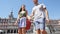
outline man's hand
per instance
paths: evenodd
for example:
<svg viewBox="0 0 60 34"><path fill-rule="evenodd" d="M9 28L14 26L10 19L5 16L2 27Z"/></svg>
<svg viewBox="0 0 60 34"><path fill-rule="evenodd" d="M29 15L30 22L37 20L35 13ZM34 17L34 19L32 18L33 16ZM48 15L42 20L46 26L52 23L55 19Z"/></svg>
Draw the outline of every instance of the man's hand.
<svg viewBox="0 0 60 34"><path fill-rule="evenodd" d="M47 24L51 23L50 22L49 18L47 21L46 19Z"/></svg>

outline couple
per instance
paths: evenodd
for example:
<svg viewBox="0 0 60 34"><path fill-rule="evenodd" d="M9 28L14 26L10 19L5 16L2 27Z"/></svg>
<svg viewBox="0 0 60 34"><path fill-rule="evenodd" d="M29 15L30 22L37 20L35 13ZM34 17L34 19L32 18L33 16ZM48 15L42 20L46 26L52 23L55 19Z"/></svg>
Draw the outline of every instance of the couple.
<svg viewBox="0 0 60 34"><path fill-rule="evenodd" d="M38 3L38 0L33 0L33 1L35 5L32 10L32 13L30 17L31 18L34 16L33 24L34 22L35 26L34 24L36 30L36 34L41 34L42 31L42 34L47 34L45 30L45 17L48 22L49 22L48 10L47 12L45 5L41 4ZM26 34L26 23L27 13L28 15L26 8L25 10L25 5L22 5L18 13L18 17L16 23L14 24L18 23L18 28L19 26L18 33L19 34ZM31 20L32 19L30 19L30 20Z"/></svg>

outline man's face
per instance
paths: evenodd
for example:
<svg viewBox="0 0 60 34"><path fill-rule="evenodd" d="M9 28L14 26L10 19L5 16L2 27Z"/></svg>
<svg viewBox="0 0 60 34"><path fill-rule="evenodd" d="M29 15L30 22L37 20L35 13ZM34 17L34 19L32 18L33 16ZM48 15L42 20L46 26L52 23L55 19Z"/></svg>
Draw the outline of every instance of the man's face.
<svg viewBox="0 0 60 34"><path fill-rule="evenodd" d="M33 0L34 4L37 4L38 2L38 0Z"/></svg>

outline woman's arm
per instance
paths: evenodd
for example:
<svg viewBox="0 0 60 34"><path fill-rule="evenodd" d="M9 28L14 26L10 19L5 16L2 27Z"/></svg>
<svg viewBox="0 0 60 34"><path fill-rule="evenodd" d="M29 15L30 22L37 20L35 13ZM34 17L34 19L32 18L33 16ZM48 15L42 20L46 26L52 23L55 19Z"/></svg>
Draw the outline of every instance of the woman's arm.
<svg viewBox="0 0 60 34"><path fill-rule="evenodd" d="M18 23L19 19L19 15L18 13L18 17L15 23L16 25Z"/></svg>
<svg viewBox="0 0 60 34"><path fill-rule="evenodd" d="M28 15L28 11L26 9L26 18Z"/></svg>
<svg viewBox="0 0 60 34"><path fill-rule="evenodd" d="M26 17L29 21L31 19L29 15L28 17L28 11L26 11Z"/></svg>

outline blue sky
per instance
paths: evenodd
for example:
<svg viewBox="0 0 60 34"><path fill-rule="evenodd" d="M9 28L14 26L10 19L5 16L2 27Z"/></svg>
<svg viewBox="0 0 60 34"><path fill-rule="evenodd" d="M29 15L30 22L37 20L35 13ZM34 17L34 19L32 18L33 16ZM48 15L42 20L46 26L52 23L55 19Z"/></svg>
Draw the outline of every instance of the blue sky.
<svg viewBox="0 0 60 34"><path fill-rule="evenodd" d="M31 13L32 9L34 5L32 0L0 0L0 17L3 18L7 18L13 8L13 13L14 17L17 17L19 9L23 3L24 4L26 5L26 9L27 9L29 16ZM59 5L60 1L60 0L44 0L44 2L43 2L46 6L47 9L49 13L49 18L52 19L60 19L60 3ZM42 0L39 0L39 3L42 3Z"/></svg>

